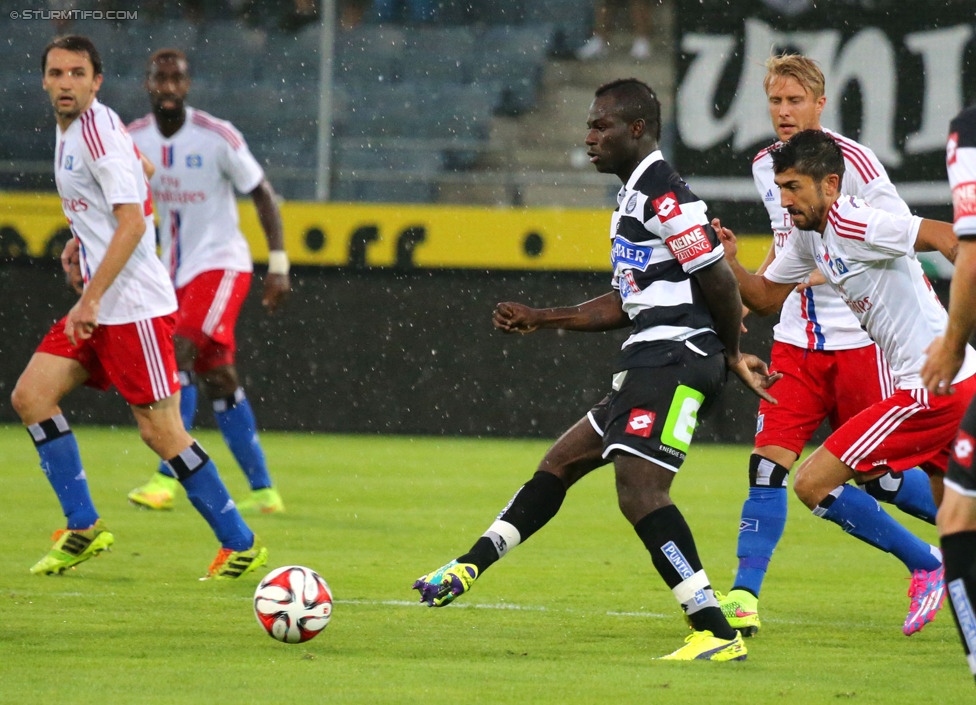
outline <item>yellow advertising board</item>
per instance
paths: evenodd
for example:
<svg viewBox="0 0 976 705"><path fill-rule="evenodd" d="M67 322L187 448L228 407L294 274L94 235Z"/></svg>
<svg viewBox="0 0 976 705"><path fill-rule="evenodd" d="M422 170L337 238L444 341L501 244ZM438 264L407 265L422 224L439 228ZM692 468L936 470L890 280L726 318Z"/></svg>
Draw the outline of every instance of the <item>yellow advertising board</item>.
<svg viewBox="0 0 976 705"><path fill-rule="evenodd" d="M293 265L371 267L594 271L609 271L609 209L506 208L348 203L285 202L281 207L287 251ZM0 247L6 256L54 256L69 233L58 196L48 193L4 193L0 193ZM239 204L241 226L257 263L266 262L267 248L253 204L245 200ZM764 237L740 238L740 258L747 267L756 268L765 255L770 240Z"/></svg>

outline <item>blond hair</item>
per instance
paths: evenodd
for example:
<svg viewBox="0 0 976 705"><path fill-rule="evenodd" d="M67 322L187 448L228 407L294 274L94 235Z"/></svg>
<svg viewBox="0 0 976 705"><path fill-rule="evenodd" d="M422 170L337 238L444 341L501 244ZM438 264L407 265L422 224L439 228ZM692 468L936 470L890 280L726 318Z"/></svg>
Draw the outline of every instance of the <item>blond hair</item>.
<svg viewBox="0 0 976 705"><path fill-rule="evenodd" d="M824 75L815 61L799 54L782 54L769 57L766 62L767 73L763 83L764 90L768 94L771 85L776 78L787 77L792 78L812 94L815 100L821 98L825 92L825 82Z"/></svg>

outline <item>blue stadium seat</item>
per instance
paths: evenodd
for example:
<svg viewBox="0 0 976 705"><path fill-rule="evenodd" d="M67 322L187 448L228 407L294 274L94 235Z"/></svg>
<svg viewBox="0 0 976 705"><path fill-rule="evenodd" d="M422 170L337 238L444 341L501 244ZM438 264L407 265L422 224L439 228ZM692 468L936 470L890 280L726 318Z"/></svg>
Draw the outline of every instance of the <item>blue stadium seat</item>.
<svg viewBox="0 0 976 705"><path fill-rule="evenodd" d="M207 24L203 26L195 46L187 51L191 66L191 74L195 79L201 77L216 81L229 86L243 86L252 85L258 81L261 67L265 54L265 38L262 32L245 27L238 23L226 21Z"/></svg>
<svg viewBox="0 0 976 705"><path fill-rule="evenodd" d="M149 100L141 79L137 78L120 78L111 80L107 77L99 92L99 99L114 110L124 122L128 123L148 113L151 108Z"/></svg>
<svg viewBox="0 0 976 705"><path fill-rule="evenodd" d="M591 34L593 23L593 8L591 0L525 0L525 23L549 25L553 34L549 48L550 55L564 57L572 56L577 48L582 45Z"/></svg>
<svg viewBox="0 0 976 705"><path fill-rule="evenodd" d="M386 202L407 203L427 203L433 200L435 188L432 184L421 181L338 181L333 191L333 200L342 201L382 203Z"/></svg>
<svg viewBox="0 0 976 705"><path fill-rule="evenodd" d="M260 66L260 74L262 82L278 86L285 86L312 81L317 82L320 70L321 31L319 25L309 25L294 35L277 35L268 44Z"/></svg>
<svg viewBox="0 0 976 705"><path fill-rule="evenodd" d="M160 49L167 48L179 49L191 55L197 44L199 29L197 25L187 20L164 20L149 22L128 22L122 27L127 44L120 47L130 59L129 67L133 70L129 75L143 75L146 66L146 62L151 54Z"/></svg>
<svg viewBox="0 0 976 705"><path fill-rule="evenodd" d="M357 87L367 83L392 83L400 80L400 70L401 62L398 57L390 56L362 56L354 57L350 56L335 60L333 73L335 81L352 87Z"/></svg>
<svg viewBox="0 0 976 705"><path fill-rule="evenodd" d="M506 115L519 115L529 110L535 105L537 92L542 80L547 51L552 35L547 29L538 25L509 26L488 27L480 38L479 47L471 63L470 82L492 87L499 96L495 106L495 112Z"/></svg>

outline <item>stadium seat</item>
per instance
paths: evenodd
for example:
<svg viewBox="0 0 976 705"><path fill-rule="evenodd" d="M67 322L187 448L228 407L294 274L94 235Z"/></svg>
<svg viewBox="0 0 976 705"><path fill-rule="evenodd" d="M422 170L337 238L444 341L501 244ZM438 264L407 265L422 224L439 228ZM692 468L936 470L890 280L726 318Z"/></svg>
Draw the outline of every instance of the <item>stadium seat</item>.
<svg viewBox="0 0 976 705"><path fill-rule="evenodd" d="M203 26L195 46L187 51L191 64L191 72L195 80L201 77L218 82L226 86L243 86L252 85L257 82L260 76L260 70L265 54L265 37L262 32L248 28L234 22L214 22Z"/></svg>
<svg viewBox="0 0 976 705"><path fill-rule="evenodd" d="M321 32L319 25L311 25L304 28L294 35L275 35L274 40L268 43L265 54L261 62L261 78L264 83L279 86L294 85L300 82L317 81L320 69Z"/></svg>
<svg viewBox="0 0 976 705"><path fill-rule="evenodd" d="M129 59L128 66L130 70L126 75L133 76L142 76L146 66L146 62L152 53L163 48L176 48L192 55L197 43L199 29L197 25L187 20L165 20L148 22L128 22L123 27L126 44L118 45Z"/></svg>
<svg viewBox="0 0 976 705"><path fill-rule="evenodd" d="M477 50L471 61L471 72L468 78L471 83L483 85L496 94L495 113L513 116L529 111L535 104L538 89L541 84L546 55L552 37L551 29L538 25L511 26L511 25L488 27L480 38Z"/></svg>
<svg viewBox="0 0 976 705"><path fill-rule="evenodd" d="M593 8L590 0L525 0L525 23L546 25L550 27L552 34L548 50L551 56L572 57L574 53L591 35L593 21Z"/></svg>
<svg viewBox="0 0 976 705"><path fill-rule="evenodd" d="M151 106L141 78L120 78L113 80L105 80L99 92L99 99L114 110L126 124L148 113Z"/></svg>

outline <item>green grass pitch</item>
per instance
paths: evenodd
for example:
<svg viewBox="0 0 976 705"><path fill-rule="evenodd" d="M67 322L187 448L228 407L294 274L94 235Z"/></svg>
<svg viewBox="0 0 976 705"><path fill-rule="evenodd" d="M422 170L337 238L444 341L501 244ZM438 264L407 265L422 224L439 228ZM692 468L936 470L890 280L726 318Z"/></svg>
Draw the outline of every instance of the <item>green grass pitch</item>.
<svg viewBox="0 0 976 705"><path fill-rule="evenodd" d="M50 546L49 535L64 522L25 431L0 426L0 535L4 539L0 610L0 703L267 703L307 701L329 703L835 703L968 703L976 696L948 609L920 633L906 639L900 630L908 605L906 572L898 561L843 534L837 527L814 517L790 496L790 519L762 594L763 632L749 642L749 660L739 663L671 663L653 659L677 648L687 633L678 607L616 505L612 470L598 470L571 490L557 519L483 575L470 593L445 609L417 605L411 582L466 550L534 470L548 443L528 441L263 433L263 443L288 510L285 515L256 517L249 522L270 548L270 567L304 564L324 575L336 597L332 623L308 644L284 645L264 635L255 620L250 603L257 576L234 583L199 582L218 544L183 495L172 513L143 512L126 504L126 492L149 477L156 463L132 428L76 428L95 502L116 538L115 549L59 577L32 577L27 570ZM733 579L739 510L746 491L748 447L698 445L675 482L674 497L689 521L713 586L728 590ZM204 430L196 435L215 458L232 493L240 496L247 487L218 435ZM934 543L935 528L906 517L907 526Z"/></svg>

